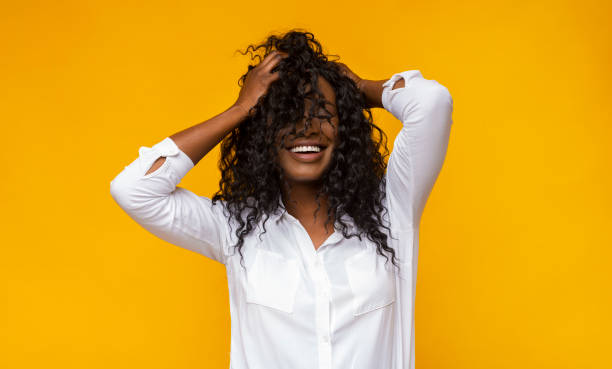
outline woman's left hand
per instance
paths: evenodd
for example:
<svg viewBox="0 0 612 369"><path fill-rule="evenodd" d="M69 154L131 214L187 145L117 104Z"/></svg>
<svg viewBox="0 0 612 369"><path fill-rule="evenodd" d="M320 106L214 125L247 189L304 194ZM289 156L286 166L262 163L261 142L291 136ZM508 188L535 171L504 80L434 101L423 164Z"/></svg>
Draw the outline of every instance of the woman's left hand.
<svg viewBox="0 0 612 369"><path fill-rule="evenodd" d="M343 63L339 62L334 63L338 64L342 72L348 77L356 83L359 90L362 91L362 86L361 88L362 82L363 80L358 76Z"/></svg>
<svg viewBox="0 0 612 369"><path fill-rule="evenodd" d="M343 74L347 76L356 83L359 91L363 94L367 108L383 108L381 97L383 88L382 84L387 80L373 81L360 78L357 74L350 70L344 63L336 62L339 66Z"/></svg>

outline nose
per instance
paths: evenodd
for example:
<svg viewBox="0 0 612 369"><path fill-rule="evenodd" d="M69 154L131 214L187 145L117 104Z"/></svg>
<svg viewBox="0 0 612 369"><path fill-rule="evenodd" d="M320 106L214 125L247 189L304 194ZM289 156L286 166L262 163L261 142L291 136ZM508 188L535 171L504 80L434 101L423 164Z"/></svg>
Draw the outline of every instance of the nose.
<svg viewBox="0 0 612 369"><path fill-rule="evenodd" d="M303 120L296 124L296 132L298 133L298 137L305 136L307 137L311 135L317 135L321 133L321 121L314 118L309 122L306 121L306 117ZM305 132L300 132L303 130Z"/></svg>

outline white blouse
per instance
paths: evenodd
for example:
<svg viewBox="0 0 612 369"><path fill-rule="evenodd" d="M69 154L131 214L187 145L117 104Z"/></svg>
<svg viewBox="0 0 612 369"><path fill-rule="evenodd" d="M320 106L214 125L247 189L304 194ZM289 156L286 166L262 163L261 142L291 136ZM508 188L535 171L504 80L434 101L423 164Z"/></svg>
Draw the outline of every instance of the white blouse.
<svg viewBox="0 0 612 369"><path fill-rule="evenodd" d="M210 199L177 186L194 164L169 136L151 147L140 147L139 156L110 182L111 196L127 214L148 231L167 242L193 251L222 263L226 266L230 303L231 327L230 369L412 369L415 365L414 309L420 220L426 201L440 171L446 154L452 120L453 101L446 87L433 80L425 79L418 69L395 73L383 86L382 102L385 109L402 122L402 128L396 138L388 162L384 219L396 240L388 239L400 260L401 272L397 274L390 261L376 253L376 245L365 236L346 239L338 229L316 250L307 232L298 220L285 211L273 214L265 224L266 232L262 234L261 224L243 240L244 270L241 266L239 253L229 246L236 242L234 219L231 226L219 202L213 207ZM167 157L161 167L148 175L144 175L160 155ZM403 76L406 86L392 90L393 84ZM353 227L350 216L342 218Z"/></svg>

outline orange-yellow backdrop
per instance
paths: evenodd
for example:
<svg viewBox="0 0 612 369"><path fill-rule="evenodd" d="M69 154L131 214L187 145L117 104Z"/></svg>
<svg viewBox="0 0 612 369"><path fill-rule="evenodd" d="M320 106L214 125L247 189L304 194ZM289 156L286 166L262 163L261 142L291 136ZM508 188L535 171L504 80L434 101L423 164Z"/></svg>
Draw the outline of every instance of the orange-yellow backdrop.
<svg viewBox="0 0 612 369"><path fill-rule="evenodd" d="M0 368L186 368L228 368L230 348L228 298L223 266L202 256L161 241L133 222L113 201L109 192L109 181L137 156L139 146L149 146L169 135L218 114L235 101L239 90L237 79L246 69L249 58L234 52L271 34L299 27L313 32L329 53L336 54L363 78L384 79L401 70L416 69L446 86L454 98L454 123L445 165L428 202L422 222L416 313L416 361L418 369L540 368L610 368L612 253L611 105L610 4L605 1L361 1L343 2L315 1L296 2L103 1L3 2L0 11L3 153L0 278ZM218 187L218 146L186 176L180 186L210 197ZM400 125L387 111L377 109L374 116L390 137L390 148Z"/></svg>

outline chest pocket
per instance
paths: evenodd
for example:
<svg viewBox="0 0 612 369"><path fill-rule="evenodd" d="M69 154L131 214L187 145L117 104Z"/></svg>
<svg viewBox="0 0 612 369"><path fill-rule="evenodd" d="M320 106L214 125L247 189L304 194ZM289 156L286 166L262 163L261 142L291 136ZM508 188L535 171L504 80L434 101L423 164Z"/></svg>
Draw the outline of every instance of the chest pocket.
<svg viewBox="0 0 612 369"><path fill-rule="evenodd" d="M292 313L299 280L299 273L297 260L292 259L288 259L279 254L262 249L257 249L254 260L246 275L247 282L246 297L246 302L261 305L282 311L288 313Z"/></svg>
<svg viewBox="0 0 612 369"><path fill-rule="evenodd" d="M396 296L396 286L395 275L390 258L385 266L385 258L377 254L375 250L366 250L351 257L345 261L345 267L351 291L353 295L353 310L355 316L364 314L391 304L395 302Z"/></svg>

